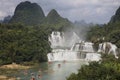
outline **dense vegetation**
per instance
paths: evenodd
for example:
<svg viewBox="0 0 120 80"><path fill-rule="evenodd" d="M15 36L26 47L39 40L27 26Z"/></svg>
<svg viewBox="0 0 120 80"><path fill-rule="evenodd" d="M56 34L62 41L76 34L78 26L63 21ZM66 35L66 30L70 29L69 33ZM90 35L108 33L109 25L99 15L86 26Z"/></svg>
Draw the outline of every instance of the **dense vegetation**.
<svg viewBox="0 0 120 80"><path fill-rule="evenodd" d="M22 3L18 4L16 8L13 16L9 22L12 23L21 23L25 25L30 25L30 26L34 25L41 24L42 21L45 17L44 13L41 7L36 3L32 3L28 1L24 2L20 2Z"/></svg>
<svg viewBox="0 0 120 80"><path fill-rule="evenodd" d="M51 49L49 44L48 37L49 32L47 31L45 31L39 27L26 27L22 25L18 24L20 25L4 24L0 24L0 64L6 64L14 62L16 63L27 62L31 61L40 62L47 61L47 56L46 56L48 52L50 52Z"/></svg>
<svg viewBox="0 0 120 80"><path fill-rule="evenodd" d="M66 79L69 80L119 80L120 78L120 57L119 59L115 59L113 55L106 55L104 54L102 58L104 59L100 62L92 62L88 64L90 65L84 65L80 68L82 69L79 69L77 74L73 73L70 75L71 76Z"/></svg>
<svg viewBox="0 0 120 80"><path fill-rule="evenodd" d="M10 21L7 22L12 23L18 23L23 24L29 26L34 26L38 25L40 26L44 26L44 28L51 28L53 30L59 30L59 31L69 27L69 29L72 25L72 24L68 19L61 17L55 9L53 9L49 12L47 16L46 17L41 7L36 3L32 3L28 1L24 1L26 2L20 2L22 3L18 4L15 10L14 14L10 20Z"/></svg>
<svg viewBox="0 0 120 80"><path fill-rule="evenodd" d="M98 41L98 43L103 41L107 41L111 42L115 44L119 47L120 47L120 22L115 22L117 23L111 23L106 25L102 25L102 26L97 25L91 28L89 32L87 34L87 39L95 43L97 43Z"/></svg>
<svg viewBox="0 0 120 80"><path fill-rule="evenodd" d="M115 44L119 47L120 47L120 8L118 8L114 16L113 16L108 24L101 25L97 25L91 28L87 34L87 40L89 40L95 43L98 43L103 41L107 41L111 42Z"/></svg>
<svg viewBox="0 0 120 80"><path fill-rule="evenodd" d="M58 30L60 31L70 28L72 28L72 24L68 19L64 18L61 17L55 9L52 9L48 14L46 18L43 20L42 25L46 27L50 26L48 27L52 29L54 30Z"/></svg>

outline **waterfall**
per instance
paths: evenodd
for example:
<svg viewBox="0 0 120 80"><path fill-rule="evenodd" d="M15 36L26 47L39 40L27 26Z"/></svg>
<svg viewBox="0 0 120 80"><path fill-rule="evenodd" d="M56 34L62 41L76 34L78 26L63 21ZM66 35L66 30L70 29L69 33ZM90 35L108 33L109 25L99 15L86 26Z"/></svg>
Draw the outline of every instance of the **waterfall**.
<svg viewBox="0 0 120 80"><path fill-rule="evenodd" d="M101 55L96 53L87 53L86 56L85 60L90 61L97 61L101 60Z"/></svg>
<svg viewBox="0 0 120 80"><path fill-rule="evenodd" d="M74 60L78 60L77 56L77 52L67 50L65 51L61 51L54 53L55 52L50 53L46 56L48 56L48 61L65 61L63 60L67 61Z"/></svg>
<svg viewBox="0 0 120 80"><path fill-rule="evenodd" d="M53 33L49 36L49 40L51 43L51 48L63 47L64 45L64 40L65 42L64 37L64 33L61 33L57 31L56 31L52 32Z"/></svg>
<svg viewBox="0 0 120 80"><path fill-rule="evenodd" d="M94 52L93 45L93 43L89 42L87 42L84 44L83 51L90 52Z"/></svg>
<svg viewBox="0 0 120 80"><path fill-rule="evenodd" d="M90 42L86 42L82 41L80 43L76 43L72 46L71 51L79 51L90 52L94 52L93 45L94 44Z"/></svg>
<svg viewBox="0 0 120 80"><path fill-rule="evenodd" d="M49 37L49 40L51 44L52 52L47 54L48 60L49 61L62 61L66 60L64 61L78 60L82 59L84 60L95 61L99 61L101 59L100 56L101 58L100 54L95 53L93 47L93 43L89 42L85 42L81 40L80 39L76 33L74 31L71 35L71 36L66 38L66 34L62 32L54 31L54 33L53 31ZM71 49L64 48L67 46L71 47L69 48Z"/></svg>
<svg viewBox="0 0 120 80"><path fill-rule="evenodd" d="M118 58L117 53L117 46L116 45L109 42L106 42L99 44L99 47L98 52L100 52L108 54L112 53L115 57L116 58Z"/></svg>

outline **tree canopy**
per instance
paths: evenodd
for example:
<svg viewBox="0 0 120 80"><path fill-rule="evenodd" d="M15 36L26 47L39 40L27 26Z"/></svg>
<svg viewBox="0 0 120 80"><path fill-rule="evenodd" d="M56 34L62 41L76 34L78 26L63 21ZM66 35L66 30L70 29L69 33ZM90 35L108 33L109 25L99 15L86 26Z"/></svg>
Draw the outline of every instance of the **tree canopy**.
<svg viewBox="0 0 120 80"><path fill-rule="evenodd" d="M49 34L48 32L43 30L39 27L26 27L22 25L18 24L17 25L13 24L15 25L9 24L0 24L0 64L5 64L14 62L19 63L29 61L35 61L40 62L47 61L47 53L51 51L50 45L48 39L48 34Z"/></svg>

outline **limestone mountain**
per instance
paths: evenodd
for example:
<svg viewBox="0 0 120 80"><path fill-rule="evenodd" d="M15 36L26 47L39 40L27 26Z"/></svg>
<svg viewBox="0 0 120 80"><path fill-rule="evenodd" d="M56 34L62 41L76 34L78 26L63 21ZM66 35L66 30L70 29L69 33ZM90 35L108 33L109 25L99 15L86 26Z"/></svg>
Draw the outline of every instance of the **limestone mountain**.
<svg viewBox="0 0 120 80"><path fill-rule="evenodd" d="M43 24L45 24L45 25L58 30L59 29L61 29L67 27L71 25L71 22L66 18L61 17L55 9L52 9L48 14L44 20L43 19Z"/></svg>
<svg viewBox="0 0 120 80"><path fill-rule="evenodd" d="M110 21L110 23L120 22L120 7L119 7L116 12L115 15L113 15Z"/></svg>
<svg viewBox="0 0 120 80"><path fill-rule="evenodd" d="M12 23L21 23L27 25L34 25L41 24L42 21L45 17L44 13L41 7L36 3L32 3L28 1L24 1L26 2L21 2L16 8L13 16L9 22Z"/></svg>

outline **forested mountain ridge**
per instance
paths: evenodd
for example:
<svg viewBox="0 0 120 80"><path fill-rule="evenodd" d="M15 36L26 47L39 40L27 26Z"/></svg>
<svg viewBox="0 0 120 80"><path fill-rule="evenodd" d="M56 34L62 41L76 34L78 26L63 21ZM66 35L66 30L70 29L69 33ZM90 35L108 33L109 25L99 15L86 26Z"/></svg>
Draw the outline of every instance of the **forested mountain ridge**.
<svg viewBox="0 0 120 80"><path fill-rule="evenodd" d="M72 22L71 22L67 19L60 16L58 12L54 9L53 9L49 12L47 16L46 17L41 7L36 3L32 3L28 1L24 1L26 2L20 2L22 3L18 4L15 10L14 14L9 22L10 23L18 23L23 24L29 26L35 26L37 25L42 26L46 28L51 28L53 30L60 30L64 28L68 27L72 25Z"/></svg>
<svg viewBox="0 0 120 80"><path fill-rule="evenodd" d="M64 29L69 27L69 29L72 25L72 22L71 22L66 18L61 17L58 12L54 9L52 9L48 14L44 20L43 19L43 24L41 25L43 25L50 28L54 30L60 30L58 31L63 30L64 30Z"/></svg>
<svg viewBox="0 0 120 80"><path fill-rule="evenodd" d="M60 22L67 21L69 22L68 19L62 18L55 9L52 9L48 14L44 22L48 24L59 24Z"/></svg>
<svg viewBox="0 0 120 80"><path fill-rule="evenodd" d="M113 15L110 21L110 23L120 22L120 7L119 7L116 12L115 15Z"/></svg>
<svg viewBox="0 0 120 80"><path fill-rule="evenodd" d="M33 25L40 24L45 17L45 15L41 7L36 3L32 3L28 1L24 2L20 2L22 3L18 4L16 8L13 16L9 22L12 23L20 23L26 25L31 25L29 26Z"/></svg>

